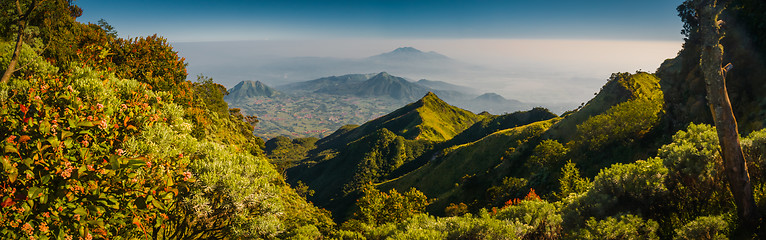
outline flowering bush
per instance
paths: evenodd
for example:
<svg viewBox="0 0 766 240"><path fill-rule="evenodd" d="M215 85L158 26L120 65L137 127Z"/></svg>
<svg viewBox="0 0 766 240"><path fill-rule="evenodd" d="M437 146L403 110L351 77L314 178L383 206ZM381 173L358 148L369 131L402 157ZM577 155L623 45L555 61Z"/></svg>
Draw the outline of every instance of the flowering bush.
<svg viewBox="0 0 766 240"><path fill-rule="evenodd" d="M61 75L41 74L11 81L10 85L0 87L7 89L8 97L3 99L0 115L0 137L3 141L2 172L0 176L1 206L0 235L9 238L117 238L140 234L150 234L152 227L162 227L168 218L168 210L173 206L180 189L194 179L185 178L185 162L179 157L170 158L148 155L131 154L122 144L153 125L162 124L166 118L161 109L167 102L167 96L149 91L146 85L130 80L120 80L104 72L76 68L73 72Z"/></svg>

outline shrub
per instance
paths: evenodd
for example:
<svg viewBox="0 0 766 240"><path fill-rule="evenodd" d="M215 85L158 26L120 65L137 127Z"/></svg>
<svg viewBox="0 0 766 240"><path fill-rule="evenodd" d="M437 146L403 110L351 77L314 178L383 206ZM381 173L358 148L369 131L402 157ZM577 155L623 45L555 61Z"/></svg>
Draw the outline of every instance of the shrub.
<svg viewBox="0 0 766 240"><path fill-rule="evenodd" d="M387 223L391 223L400 222L416 214L424 212L427 201L427 197L421 192L412 187L408 192L401 194L393 188L387 193L382 193L370 185L364 188L362 197L358 199L356 205L359 209L355 214L354 218L359 220L367 224L376 225Z"/></svg>
<svg viewBox="0 0 766 240"><path fill-rule="evenodd" d="M569 150L556 140L544 140L533 149L533 155L529 159L527 164L531 171L538 172L546 172L552 169L556 169L564 163L564 159Z"/></svg>
<svg viewBox="0 0 766 240"><path fill-rule="evenodd" d="M562 224L562 218L554 204L539 200L524 200L510 206L505 207L496 213L495 218L502 220L509 220L515 222L522 223L529 226L529 230L525 233L524 238L529 239L556 239L561 236Z"/></svg>
<svg viewBox="0 0 766 240"><path fill-rule="evenodd" d="M345 231L341 231L337 237L341 239L480 239L494 240L513 239L518 239L522 237L525 232L529 227L521 223L491 218L485 213L483 216L475 217L469 214L459 217L436 218L425 214L417 214L399 223L389 223L372 227L366 225L357 232Z"/></svg>
<svg viewBox="0 0 766 240"><path fill-rule="evenodd" d="M727 221L724 220L722 216L704 216L696 219L680 228L675 230L675 239L684 239L707 240L713 240L728 239L727 235L728 225Z"/></svg>
<svg viewBox="0 0 766 240"><path fill-rule="evenodd" d="M8 89L12 97L3 99L0 114L0 136L4 149L2 160L3 170L0 179L3 194L0 221L0 234L5 238L49 238L82 237L116 238L150 234L153 227L165 227L177 196L192 179L183 177L186 172L183 159L176 156L169 157L150 154L135 155L125 151L124 141L154 131L151 126L163 126L161 108L167 102L160 98L148 98L146 86L137 84L126 90L133 94L118 96L108 89L123 86L126 80L119 80L108 74L87 69L75 69L70 75L32 75L27 80L13 79Z"/></svg>
<svg viewBox="0 0 766 240"><path fill-rule="evenodd" d="M665 200L668 190L664 184L669 170L662 165L662 160L658 158L652 158L645 161L640 160L630 164L615 164L608 168L602 170L595 178L591 187L585 193L571 196L563 200L565 205L562 211L567 226L573 227L579 225L590 217L602 218L626 211L631 212L650 214L655 206Z"/></svg>
<svg viewBox="0 0 766 240"><path fill-rule="evenodd" d="M580 177L580 173L578 167L577 169L576 164L569 161L564 166L561 170L561 175L559 179L559 192L555 194L559 198L563 198L567 197L572 194L579 194L585 192L590 187L590 183L589 179Z"/></svg>
<svg viewBox="0 0 766 240"><path fill-rule="evenodd" d="M659 226L654 220L646 220L634 215L628 214L617 217L609 217L603 220L597 221L596 219L592 218L587 221L585 229L580 230L576 238L579 239L601 239L605 240L614 239L659 239L656 233Z"/></svg>
<svg viewBox="0 0 766 240"><path fill-rule="evenodd" d="M682 224L691 221L699 216L724 213L733 208L731 197L726 182L717 134L715 128L704 124L690 124L685 131L678 131L673 137L673 142L664 146L659 149L658 155L669 170L667 185L674 201L670 202L675 209L673 213L679 217Z"/></svg>

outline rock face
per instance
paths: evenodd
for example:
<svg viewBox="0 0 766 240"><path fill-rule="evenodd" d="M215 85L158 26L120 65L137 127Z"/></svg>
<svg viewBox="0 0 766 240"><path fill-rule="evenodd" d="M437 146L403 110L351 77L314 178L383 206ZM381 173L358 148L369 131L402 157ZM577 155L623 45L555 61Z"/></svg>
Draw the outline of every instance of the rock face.
<svg viewBox="0 0 766 240"><path fill-rule="evenodd" d="M281 93L259 81L243 81L238 84L232 88L228 90L229 94L225 98L227 101L232 100L237 100L250 98L259 96L270 97L274 97L280 95Z"/></svg>

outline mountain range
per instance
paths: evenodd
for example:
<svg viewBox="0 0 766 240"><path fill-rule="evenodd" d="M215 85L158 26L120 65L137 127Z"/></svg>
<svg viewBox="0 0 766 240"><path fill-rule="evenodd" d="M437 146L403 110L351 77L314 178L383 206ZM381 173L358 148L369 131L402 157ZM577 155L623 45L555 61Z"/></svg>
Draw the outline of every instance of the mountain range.
<svg viewBox="0 0 766 240"><path fill-rule="evenodd" d="M404 78L383 72L375 74L351 74L321 78L309 81L288 84L272 88L259 81L244 81L229 90L225 99L232 107L241 108L244 114L259 116L260 124L256 126L255 134L268 139L281 135L296 137L323 137L342 126L348 124L361 124L389 112L406 103L418 100L422 96L430 92L438 95L448 103L476 113L485 112L493 114L499 114L527 109L531 109L533 105L514 100L509 100L495 93L476 94L474 89L445 82L422 79L416 82L410 81ZM311 109L325 109L319 112Z"/></svg>

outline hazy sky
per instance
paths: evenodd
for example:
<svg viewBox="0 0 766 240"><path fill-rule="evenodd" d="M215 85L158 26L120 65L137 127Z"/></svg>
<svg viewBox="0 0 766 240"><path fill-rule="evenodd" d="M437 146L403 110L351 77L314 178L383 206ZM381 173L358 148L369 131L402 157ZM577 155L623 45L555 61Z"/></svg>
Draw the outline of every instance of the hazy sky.
<svg viewBox="0 0 766 240"><path fill-rule="evenodd" d="M591 98L612 72L643 70L653 72L665 58L673 58L683 43L680 33L682 26L675 9L683 0L586 0L582 1L562 0L537 1L495 0L364 0L347 1L292 0L243 0L127 1L75 0L84 11L80 22L95 22L102 18L115 27L121 37L136 37L157 34L165 36L188 61L190 76L204 74L229 87L242 80L278 81L274 79L250 79L246 76L217 75L210 67L230 61L242 63L265 64L274 59L288 57L305 57L362 58L390 51L398 47L411 46L424 51L435 51L461 61L490 67L494 70L473 79L438 79L498 93L508 98L534 102L584 102Z"/></svg>

